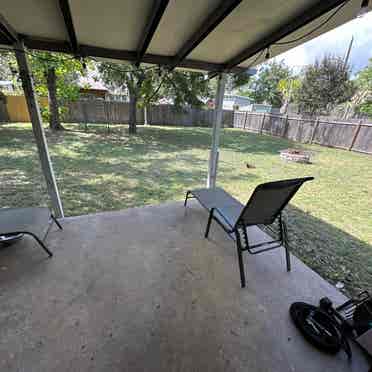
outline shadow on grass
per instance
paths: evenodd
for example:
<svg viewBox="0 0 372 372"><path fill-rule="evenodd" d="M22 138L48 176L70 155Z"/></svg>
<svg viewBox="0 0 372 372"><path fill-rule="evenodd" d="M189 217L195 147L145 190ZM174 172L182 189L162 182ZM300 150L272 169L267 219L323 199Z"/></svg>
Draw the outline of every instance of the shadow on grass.
<svg viewBox="0 0 372 372"><path fill-rule="evenodd" d="M182 168L182 160L178 160L178 166L174 167L175 158L155 159L137 159L137 162L123 160L120 164L108 164L103 160L97 160L94 170L90 170L91 165L88 158L82 162L78 159L69 163L69 169L63 169L64 179L59 183L67 215L72 215L129 208L129 207L160 203L176 199L181 200L188 189L203 186L206 179L206 161L190 154L185 157L185 162L193 164L192 169ZM80 166L82 175L77 184L74 176L74 168ZM228 168L222 166L221 170L227 174L232 171ZM234 180L238 177L231 174L229 179ZM84 167L87 171L84 176Z"/></svg>
<svg viewBox="0 0 372 372"><path fill-rule="evenodd" d="M80 135L79 142L84 143L91 143L92 145L87 151L92 150L92 146L99 149L101 144L104 146L107 142L114 143L118 143L124 146L130 146L134 152L146 152L150 151L157 152L176 152L195 148L200 149L209 149L211 142L211 129L194 127L188 128L158 127L138 127L138 135L134 136L127 136L127 130L120 126L114 127L108 134L103 125L94 125L86 131L72 128L62 132L51 132L46 129L46 134L50 145L61 144L68 144L72 142L76 142L76 134ZM279 150L290 146L299 145L287 140L245 132L227 128L222 132L220 144L221 149L253 153L277 154ZM2 136L10 139L8 145L15 149L22 149L29 146L32 135L29 128L9 128L2 126Z"/></svg>
<svg viewBox="0 0 372 372"><path fill-rule="evenodd" d="M176 127L138 126L138 135L133 137L130 142L139 149L142 145L150 146L152 150L156 151L160 146L167 151L179 151L179 149L188 149L192 148L209 149L211 142L211 128L191 127ZM301 145L290 140L262 135L226 128L222 131L220 145L221 149L254 153L277 154L281 149L289 147L298 147ZM123 140L123 136L127 137L127 129L120 126L113 125L109 134L103 125L91 125L87 131L77 128L69 129L69 132L76 133L93 134L104 138L111 139Z"/></svg>
<svg viewBox="0 0 372 372"><path fill-rule="evenodd" d="M190 144L187 137L191 131L186 131L185 136L181 130L172 131L156 128L150 128L137 136L131 137L121 137L112 133L106 136L96 131L79 137L75 132L52 133L46 131L66 216L120 209L148 204L155 204L176 199L182 199L187 189L204 186L207 174L207 160L204 153L191 151L197 148L196 140ZM8 206L44 205L48 199L45 190L40 186L45 184L40 168L35 146L32 141L30 128L8 129L6 145L8 150L1 158L1 163L11 165L10 177L15 188L2 191L2 196ZM220 169L231 181L240 180L242 176L237 176L229 166L221 162ZM254 175L244 175L244 179L257 177Z"/></svg>
<svg viewBox="0 0 372 372"><path fill-rule="evenodd" d="M288 222L290 245L293 253L310 267L330 282L334 284L338 282L344 283L345 287L343 291L349 295L354 295L363 290L367 290L371 287L372 281L372 246L360 240L340 229L299 209L292 205L286 208L286 212Z"/></svg>

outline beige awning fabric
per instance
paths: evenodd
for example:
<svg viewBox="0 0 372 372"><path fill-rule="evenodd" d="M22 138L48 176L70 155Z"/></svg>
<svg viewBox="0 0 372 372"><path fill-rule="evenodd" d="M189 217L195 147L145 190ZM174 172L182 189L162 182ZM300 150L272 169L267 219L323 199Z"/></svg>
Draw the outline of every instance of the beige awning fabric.
<svg viewBox="0 0 372 372"><path fill-rule="evenodd" d="M19 37L23 38L26 46L30 48L66 52L84 56L91 56L201 70L214 71L233 71L263 62L265 54L261 52L270 46L271 57L279 54L332 29L354 18L361 6L361 0L340 1L296 0L173 0L166 1L134 0L1 0L1 11L0 44L10 45L12 41L11 29ZM293 40L305 35L328 19L334 12L335 14L328 22L311 34L293 43L279 45L275 43Z"/></svg>

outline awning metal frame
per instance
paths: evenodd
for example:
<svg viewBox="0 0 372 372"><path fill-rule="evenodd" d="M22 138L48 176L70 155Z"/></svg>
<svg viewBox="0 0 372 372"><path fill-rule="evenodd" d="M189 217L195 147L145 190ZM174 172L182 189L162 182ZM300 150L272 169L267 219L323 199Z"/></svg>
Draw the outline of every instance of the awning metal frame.
<svg viewBox="0 0 372 372"><path fill-rule="evenodd" d="M210 153L209 160L207 183L207 188L215 188L216 186L217 175L219 156L219 147L221 130L223 119L223 101L224 95L227 76L225 72L219 75L215 100L214 119L212 131L212 140Z"/></svg>
<svg viewBox="0 0 372 372"><path fill-rule="evenodd" d="M252 57L261 51L268 48L277 42L282 39L308 24L337 7L345 3L349 0L321 0L314 5L290 19L290 20L245 49L225 63L224 64L223 70L229 71L248 59ZM217 75L214 73L211 78Z"/></svg>
<svg viewBox="0 0 372 372"><path fill-rule="evenodd" d="M240 4L242 0L222 0L219 6L210 13L202 24L192 36L184 43L177 53L173 58L173 62L170 66L170 70L174 68L182 61L214 30L235 8Z"/></svg>
<svg viewBox="0 0 372 372"><path fill-rule="evenodd" d="M136 65L139 66L142 61L143 56L144 56L151 41L161 20L162 17L169 2L169 0L156 0L154 8L152 11L143 33L141 36L139 44L137 50L137 58Z"/></svg>
<svg viewBox="0 0 372 372"><path fill-rule="evenodd" d="M40 110L35 91L32 77L25 50L22 41L18 41L15 45L15 54L18 65L23 88L31 121L36 144L40 160L41 166L45 179L48 193L50 197L53 209L57 218L64 218L64 213L60 196L52 164L44 131Z"/></svg>
<svg viewBox="0 0 372 372"><path fill-rule="evenodd" d="M79 46L73 22L71 11L68 0L59 0L59 4L60 8L64 21L67 33L68 33L71 50L73 54L78 55L79 53Z"/></svg>
<svg viewBox="0 0 372 372"><path fill-rule="evenodd" d="M141 36L137 50L120 50L81 44L78 41L73 23L73 19L68 0L59 0L60 9L63 16L67 32L69 37L69 41L64 41L48 39L44 39L9 31L9 24L0 13L0 44L12 44L16 41L15 36L23 41L26 48L74 54L79 56L109 58L128 61L136 64L145 63L159 65L172 69L177 67L209 71L215 76L222 72L234 73L245 72L247 68L238 66L243 62L282 39L337 7L351 0L320 0L295 16L286 21L280 26L244 49L234 57L223 63L214 63L207 61L191 60L186 57L239 5L242 0L224 0L208 16L197 30L182 46L174 56L168 56L146 53L148 47L154 35L169 1L165 0L158 0Z"/></svg>

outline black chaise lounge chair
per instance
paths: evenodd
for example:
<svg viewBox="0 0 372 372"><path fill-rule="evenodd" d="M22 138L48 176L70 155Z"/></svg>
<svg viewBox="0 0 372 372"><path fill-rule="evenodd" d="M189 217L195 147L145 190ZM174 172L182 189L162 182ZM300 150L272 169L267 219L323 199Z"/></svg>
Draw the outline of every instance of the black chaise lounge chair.
<svg viewBox="0 0 372 372"><path fill-rule="evenodd" d="M0 208L0 236L9 236L23 234L32 236L50 257L54 255L46 246L44 241L48 233L53 222L62 230L62 226L53 215L48 208L36 207L32 207L28 208Z"/></svg>
<svg viewBox="0 0 372 372"><path fill-rule="evenodd" d="M204 238L208 237L211 223L214 219L236 242L240 272L241 286L245 288L245 276L242 252L247 251L251 254L256 254L283 246L285 249L286 257L287 271L291 271L290 256L287 241L286 226L282 217L282 211L304 182L315 179L312 177L292 179L265 183L257 186L246 205L244 206L238 201L221 188L206 188L187 191L184 205L186 208L188 198L196 198L200 203L204 207L209 211L209 216ZM278 219L279 229L279 235L277 239L251 245L247 233L247 227L254 225L263 225L268 226L273 224Z"/></svg>

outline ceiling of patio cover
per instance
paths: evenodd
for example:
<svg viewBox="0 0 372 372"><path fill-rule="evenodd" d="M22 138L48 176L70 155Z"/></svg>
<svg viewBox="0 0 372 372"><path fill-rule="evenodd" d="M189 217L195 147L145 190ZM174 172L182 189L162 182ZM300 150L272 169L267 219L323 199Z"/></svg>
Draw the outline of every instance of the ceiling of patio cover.
<svg viewBox="0 0 372 372"><path fill-rule="evenodd" d="M0 29L0 44L11 45L12 38L5 28L12 29L17 37L22 37L26 46L30 48L61 51L84 56L92 56L168 66L214 71L230 71L262 62L266 55L261 51L270 46L271 57L279 54L340 25L354 18L361 6L361 0L344 1L294 0L172 0L166 1L134 0L2 0L0 8L3 23ZM339 6L343 6L332 19L316 31L294 43L279 45L275 43L297 39L322 24Z"/></svg>

